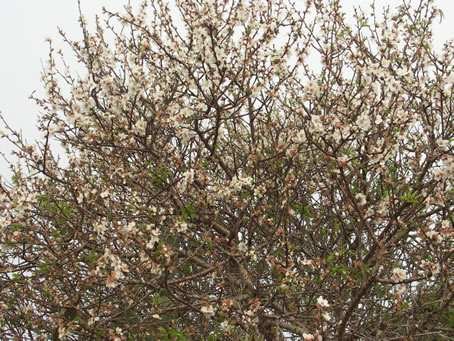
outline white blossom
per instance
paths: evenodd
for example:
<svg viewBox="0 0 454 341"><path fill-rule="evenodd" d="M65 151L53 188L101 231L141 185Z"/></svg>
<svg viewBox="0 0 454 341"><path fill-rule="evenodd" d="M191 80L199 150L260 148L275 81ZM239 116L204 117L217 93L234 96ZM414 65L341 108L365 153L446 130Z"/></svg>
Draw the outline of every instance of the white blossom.
<svg viewBox="0 0 454 341"><path fill-rule="evenodd" d="M361 130L365 131L369 130L371 126L371 122L369 116L365 113L363 113L357 118L356 123Z"/></svg>
<svg viewBox="0 0 454 341"><path fill-rule="evenodd" d="M405 270L398 268L394 268L393 271L393 279L397 281L399 281L405 279L407 275Z"/></svg>
<svg viewBox="0 0 454 341"><path fill-rule="evenodd" d="M208 304L201 307L201 312L208 318L210 318L215 315L213 306Z"/></svg>
<svg viewBox="0 0 454 341"><path fill-rule="evenodd" d="M241 252L246 253L248 248L247 247L245 243L244 242L240 242L238 245L238 248Z"/></svg>
<svg viewBox="0 0 454 341"><path fill-rule="evenodd" d="M330 306L327 300L325 299L322 296L318 297L317 302L317 303L320 307L327 308Z"/></svg>

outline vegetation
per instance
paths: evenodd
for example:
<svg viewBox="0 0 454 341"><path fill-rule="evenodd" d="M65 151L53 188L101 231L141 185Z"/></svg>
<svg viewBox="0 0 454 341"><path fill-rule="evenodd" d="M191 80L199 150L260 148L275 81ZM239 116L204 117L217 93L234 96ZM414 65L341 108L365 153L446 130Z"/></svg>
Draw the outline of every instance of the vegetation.
<svg viewBox="0 0 454 341"><path fill-rule="evenodd" d="M5 124L3 136L16 146L17 164L12 164L13 182L1 181L0 196L0 337L5 340L326 340L442 340L454 337L454 279L453 180L454 40L446 42L440 54L433 51L431 26L442 14L427 0L420 0L412 9L408 1L379 15L373 6L368 13L356 9L354 24L345 19L339 1L309 1L298 6L289 0L180 0L173 8L164 1L154 1L117 13L106 12L92 33L81 14L82 42L61 35L79 61L78 72L64 66L66 58L49 39L50 57L42 76L47 95L36 100L43 110L38 122L44 137L31 145ZM64 153L54 146L59 141Z"/></svg>

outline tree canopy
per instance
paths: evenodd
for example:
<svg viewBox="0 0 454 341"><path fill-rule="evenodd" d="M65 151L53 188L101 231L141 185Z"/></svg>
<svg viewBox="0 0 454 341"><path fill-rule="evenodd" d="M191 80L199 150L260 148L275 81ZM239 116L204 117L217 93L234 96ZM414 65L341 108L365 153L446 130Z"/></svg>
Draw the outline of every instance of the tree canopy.
<svg viewBox="0 0 454 341"><path fill-rule="evenodd" d="M83 15L79 16L84 39L76 41L61 33L80 65L67 68L64 55L49 39L50 53L42 78L47 95L35 99L42 109L38 122L43 138L30 144L4 122L3 137L14 143L18 163L12 163L13 181L0 181L0 335L2 339L43 340L356 340L450 339L454 334L453 130L454 40L447 41L439 53L432 46L432 25L443 14L428 0L402 2L396 9L355 11L354 21L347 20L338 1L308 1L298 4L288 0L176 0L172 7L164 1L144 1L137 9L126 5L124 13L105 12L91 32Z"/></svg>

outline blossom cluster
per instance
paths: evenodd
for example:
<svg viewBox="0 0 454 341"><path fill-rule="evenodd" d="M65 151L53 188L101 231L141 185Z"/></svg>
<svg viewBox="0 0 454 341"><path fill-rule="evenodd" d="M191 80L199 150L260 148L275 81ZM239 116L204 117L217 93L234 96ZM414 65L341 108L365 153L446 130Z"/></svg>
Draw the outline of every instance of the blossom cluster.
<svg viewBox="0 0 454 341"><path fill-rule="evenodd" d="M171 339L285 339L320 340L449 338L449 314L453 288L453 203L454 147L453 90L454 40L448 41L439 54L431 46L431 25L440 14L430 0L422 0L415 9L408 4L382 12L355 10L353 25L346 20L339 1L308 1L300 3L284 0L176 1L174 8L165 1L148 1L125 7L123 14L105 11L104 22L98 18L93 32L84 17L80 18L84 40L75 42L62 33L84 72L66 67L65 56L49 39L50 55L43 71L44 98L34 98L43 111L37 122L43 136L32 145L5 123L0 135L15 145L12 181L0 179L0 339Z"/></svg>

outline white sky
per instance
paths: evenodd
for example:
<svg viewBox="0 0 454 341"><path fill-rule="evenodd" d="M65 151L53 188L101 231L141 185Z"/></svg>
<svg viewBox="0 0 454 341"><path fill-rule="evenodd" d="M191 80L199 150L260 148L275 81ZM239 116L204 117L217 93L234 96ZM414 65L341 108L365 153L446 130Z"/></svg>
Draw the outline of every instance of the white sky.
<svg viewBox="0 0 454 341"><path fill-rule="evenodd" d="M74 40L80 39L81 35L78 20L77 0L0 0L0 58L0 110L2 114L13 128L20 130L30 143L38 136L34 127L39 108L28 98L35 89L39 92L42 87L40 83L41 63L47 59L48 49L48 44L44 42L46 36L52 37L57 47L63 46L58 34L57 27L61 28ZM454 37L452 22L454 18L454 0L435 0L435 5L444 12L445 18L442 24L436 26L434 31L435 47L440 47L444 41ZM96 14L101 14L101 9L103 5L112 11L121 9L128 0L81 0L83 10L89 22L93 22ZM349 13L352 6L361 5L368 8L369 0L341 0L342 8ZM394 7L401 3L401 0L375 0L377 10L387 5ZM10 152L11 146L2 139L0 143L0 149L11 161ZM0 158L0 174L7 176L8 172L5 162ZM418 5L419 0L407 0ZM138 0L131 0L132 5L140 2Z"/></svg>

